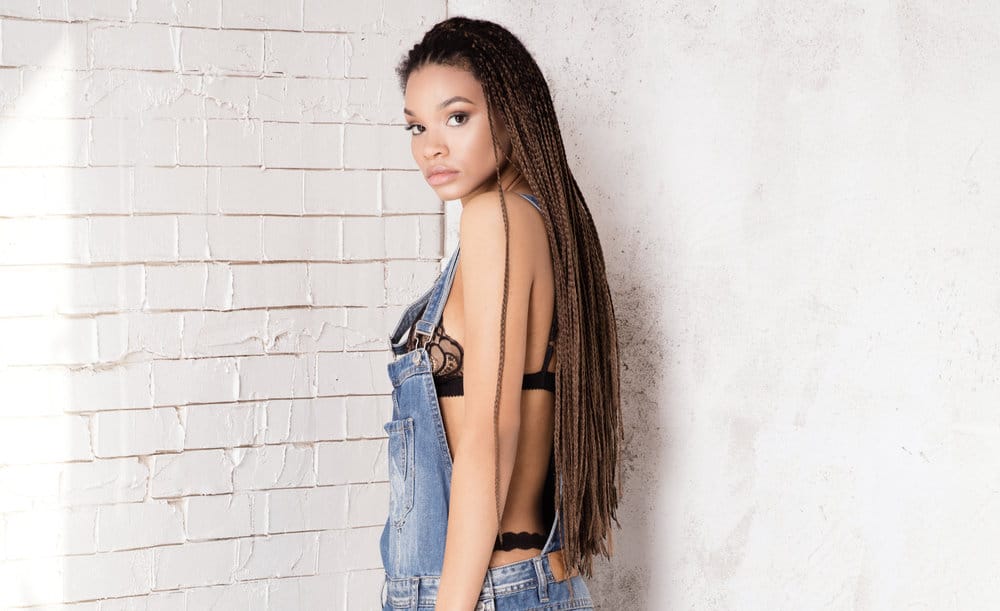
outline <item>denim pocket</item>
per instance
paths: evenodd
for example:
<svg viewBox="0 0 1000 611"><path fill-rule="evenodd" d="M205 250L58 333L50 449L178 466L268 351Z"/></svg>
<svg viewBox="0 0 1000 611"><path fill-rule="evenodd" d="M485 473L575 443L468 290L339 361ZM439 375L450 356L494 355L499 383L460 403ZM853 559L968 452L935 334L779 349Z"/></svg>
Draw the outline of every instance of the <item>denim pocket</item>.
<svg viewBox="0 0 1000 611"><path fill-rule="evenodd" d="M414 482L415 484L413 418L409 417L387 422L382 426L388 435L388 465L390 488L390 501L389 514L394 526L398 527L402 526L414 503Z"/></svg>

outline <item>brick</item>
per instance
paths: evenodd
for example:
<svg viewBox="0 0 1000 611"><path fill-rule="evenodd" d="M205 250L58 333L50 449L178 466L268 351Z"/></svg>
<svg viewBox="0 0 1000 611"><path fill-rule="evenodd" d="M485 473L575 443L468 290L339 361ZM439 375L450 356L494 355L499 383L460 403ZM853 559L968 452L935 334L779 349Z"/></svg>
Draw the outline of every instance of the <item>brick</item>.
<svg viewBox="0 0 1000 611"><path fill-rule="evenodd" d="M341 259L341 219L333 217L264 217L263 222L263 259L275 261L335 261Z"/></svg>
<svg viewBox="0 0 1000 611"><path fill-rule="evenodd" d="M439 214L444 212L444 204L427 183L421 172L417 171L387 171L380 172L381 184L381 201L380 206L384 214L411 213Z"/></svg>
<svg viewBox="0 0 1000 611"><path fill-rule="evenodd" d="M175 497L191 495L229 493L233 491L233 471L234 465L224 450L190 450L177 454L163 454L152 456L151 463L150 494L154 498Z"/></svg>
<svg viewBox="0 0 1000 611"><path fill-rule="evenodd" d="M240 609L253 610L276 609L281 608L269 603L268 593L269 580L225 584L187 590L186 605L183 609ZM177 609L183 607L174 606L169 609Z"/></svg>
<svg viewBox="0 0 1000 611"><path fill-rule="evenodd" d="M150 576L152 572L152 552L148 550L129 550L81 556L66 556L58 558L62 564L62 578L57 582L61 584L61 597L68 601L88 600L145 594L151 590ZM53 575L50 574L48 584L51 589Z"/></svg>
<svg viewBox="0 0 1000 611"><path fill-rule="evenodd" d="M343 139L344 158L343 167L350 169L369 169L412 170L418 168L412 156L409 141L410 135L401 126L391 125L368 125L351 123L344 126Z"/></svg>
<svg viewBox="0 0 1000 611"><path fill-rule="evenodd" d="M174 165L178 163L177 152L178 146L177 121L167 118L160 118L139 120L134 118L93 118L91 124L90 162L95 165Z"/></svg>
<svg viewBox="0 0 1000 611"><path fill-rule="evenodd" d="M361 170L351 170L347 171L317 171L305 173L305 211L309 214L364 215L370 216L379 214L378 202L379 176L377 172Z"/></svg>
<svg viewBox="0 0 1000 611"><path fill-rule="evenodd" d="M148 261L177 261L178 235L177 218L170 216L135 216L117 217L94 217L89 219L89 258L92 263L115 263L119 262L136 263Z"/></svg>
<svg viewBox="0 0 1000 611"><path fill-rule="evenodd" d="M154 401L157 406L165 406L228 401L235 400L239 391L238 372L236 360L231 358L205 358L203 359L168 360L157 360L152 363Z"/></svg>
<svg viewBox="0 0 1000 611"><path fill-rule="evenodd" d="M316 485L316 475L314 465L314 451L312 447L301 447L297 445L265 445L231 450L235 461L235 469L233 475L233 485L236 490L260 490L276 488L311 487Z"/></svg>
<svg viewBox="0 0 1000 611"><path fill-rule="evenodd" d="M312 575L317 572L318 560L318 535L314 533L289 533L239 540L241 562L233 574L236 580L247 580Z"/></svg>
<svg viewBox="0 0 1000 611"><path fill-rule="evenodd" d="M51 463L92 460L95 456L91 450L89 422L88 418L74 415L61 416L5 419L0 427L0 463L5 465Z"/></svg>
<svg viewBox="0 0 1000 611"><path fill-rule="evenodd" d="M95 532L98 506L77 508L52 509L16 512L5 514L2 523L4 529L0 532L4 545L6 559L36 558L48 556L92 554L97 551Z"/></svg>
<svg viewBox="0 0 1000 611"><path fill-rule="evenodd" d="M211 28L217 28L221 26L221 0L200 0L199 2L165 3L152 0L137 0L135 4L134 21L164 23L175 25Z"/></svg>
<svg viewBox="0 0 1000 611"><path fill-rule="evenodd" d="M289 308L269 310L267 314L267 352L293 352L342 351L344 347L344 336L350 330L345 324L345 310L341 308Z"/></svg>
<svg viewBox="0 0 1000 611"><path fill-rule="evenodd" d="M6 0L3 5L3 12L4 16L21 17L32 19L36 19L40 17L40 9L38 0Z"/></svg>
<svg viewBox="0 0 1000 611"><path fill-rule="evenodd" d="M265 402L242 402L237 403L191 405L184 408L186 428L184 443L184 449L215 448L227 448L262 443L265 432L265 423L270 430L270 424L265 419Z"/></svg>
<svg viewBox="0 0 1000 611"><path fill-rule="evenodd" d="M345 413L344 398L336 397L323 398L282 400L271 400L266 402L266 418L265 443L272 444L293 442L298 443L319 441L340 440L345 439Z"/></svg>
<svg viewBox="0 0 1000 611"><path fill-rule="evenodd" d="M43 18L73 21L101 20L106 21L130 21L130 2L119 0L108 2L85 2L61 3L56 0L41 0L40 5Z"/></svg>
<svg viewBox="0 0 1000 611"><path fill-rule="evenodd" d="M203 311L189 312L183 313L183 353L185 357L232 356L264 353L269 337L266 330L268 322L268 313L263 310L250 310L246 311L218 312Z"/></svg>
<svg viewBox="0 0 1000 611"><path fill-rule="evenodd" d="M158 590L182 588L191 588L230 583L233 573L239 565L238 548L238 540L222 540L203 542L189 542L182 545L157 548L151 550L153 555L153 588Z"/></svg>
<svg viewBox="0 0 1000 611"><path fill-rule="evenodd" d="M269 119L273 118L260 112L258 96L258 83L263 83L272 79L234 75L220 75L214 74L205 76L202 87L204 98L204 117L209 118L220 118L233 119L242 118Z"/></svg>
<svg viewBox="0 0 1000 611"><path fill-rule="evenodd" d="M336 485L352 483L364 484L382 481L387 481L386 440L355 440L351 441L327 442L317 444L317 485Z"/></svg>
<svg viewBox="0 0 1000 611"><path fill-rule="evenodd" d="M348 486L347 502L348 506L348 526L353 528L368 526L381 526L385 523L389 507L389 494L390 490L388 481L376 483Z"/></svg>
<svg viewBox="0 0 1000 611"><path fill-rule="evenodd" d="M310 355L266 355L241 357L237 358L239 373L239 400L254 400L270 398L287 398L310 397L315 395L314 357Z"/></svg>
<svg viewBox="0 0 1000 611"><path fill-rule="evenodd" d="M100 601L99 611L134 611L138 608L147 611L171 611L177 609L184 609L191 599L187 592L180 591L172 592L155 592L135 597L126 597L114 599L105 599ZM84 608L79 611L96 611L89 608ZM203 590L195 590L192 592L199 592ZM202 606L197 608L210 608Z"/></svg>
<svg viewBox="0 0 1000 611"><path fill-rule="evenodd" d="M215 180L213 184L211 201L215 202L222 212L266 214L300 215L303 211L302 186L303 182L302 170L243 168L215 168Z"/></svg>
<svg viewBox="0 0 1000 611"><path fill-rule="evenodd" d="M50 166L88 166L88 121L83 119L39 118L0 118L0 133L4 133L4 139L0 144L0 165L11 167Z"/></svg>
<svg viewBox="0 0 1000 611"><path fill-rule="evenodd" d="M93 415L93 433L94 453L101 458L146 455L164 452L177 452L184 448L184 426L175 408L162 408L158 409L106 411Z"/></svg>
<svg viewBox="0 0 1000 611"><path fill-rule="evenodd" d="M181 119L176 121L177 161L178 165L190 166L207 165L207 123L205 119L195 118L193 119Z"/></svg>
<svg viewBox="0 0 1000 611"><path fill-rule="evenodd" d="M254 216L229 216L196 215L178 217L178 247L180 260L211 261L260 261L262 257L262 218Z"/></svg>
<svg viewBox="0 0 1000 611"><path fill-rule="evenodd" d="M277 533L343 528L347 527L347 486L324 486L314 488L273 490L268 492L269 502L269 513L268 532Z"/></svg>
<svg viewBox="0 0 1000 611"><path fill-rule="evenodd" d="M355 306L385 303L385 291L384 268L382 263L372 262L368 263L309 263L309 276L313 304L325 306Z"/></svg>
<svg viewBox="0 0 1000 611"><path fill-rule="evenodd" d="M356 396L346 398L347 428L347 439L368 438L383 438L387 436L382 425L392 419L392 402L390 397L382 395Z"/></svg>
<svg viewBox="0 0 1000 611"><path fill-rule="evenodd" d="M435 260L440 260L444 255L444 234L443 219L437 215L421 215L418 217L418 230L417 232L419 244L417 258L429 258Z"/></svg>
<svg viewBox="0 0 1000 611"><path fill-rule="evenodd" d="M128 312L125 313L96 316L98 348L98 361L102 363L117 362L127 360L146 360L154 358L181 358L181 338L183 326L182 314L170 312L157 313L153 312Z"/></svg>
<svg viewBox="0 0 1000 611"><path fill-rule="evenodd" d="M166 168L141 166L135 168L135 184L134 207L136 212L186 213L195 214L214 213L218 209L215 201L209 200L206 190L207 169L194 167L180 167Z"/></svg>
<svg viewBox="0 0 1000 611"><path fill-rule="evenodd" d="M0 345L0 363L7 365L41 365L52 364L75 365L91 363L97 360L98 349L97 344L96 323L92 318L56 318L0 319L0 335L4 340Z"/></svg>
<svg viewBox="0 0 1000 611"><path fill-rule="evenodd" d="M260 166L262 161L263 124L260 120L248 119L208 119L206 123L206 159L208 164L214 166Z"/></svg>
<svg viewBox="0 0 1000 611"><path fill-rule="evenodd" d="M424 217L415 215L401 215L383 217L384 233L383 247L384 256L393 259L415 259L419 257L420 235L420 220Z"/></svg>
<svg viewBox="0 0 1000 611"><path fill-rule="evenodd" d="M347 315L347 321L345 337L345 348L349 351L382 350L387 349L390 336L395 327L402 312L400 308L358 306L346 309Z"/></svg>
<svg viewBox="0 0 1000 611"><path fill-rule="evenodd" d="M194 496L186 499L186 521L188 537L192 540L216 539L253 536L267 533L268 493L264 492L241 493L207 496Z"/></svg>
<svg viewBox="0 0 1000 611"><path fill-rule="evenodd" d="M394 124L402 131L406 120L403 110L405 103L403 93L400 88L398 78L388 71L385 76L360 79L354 78L348 80L349 86L344 113L351 122L357 124ZM406 139L413 136L404 131Z"/></svg>
<svg viewBox="0 0 1000 611"><path fill-rule="evenodd" d="M262 265L232 265L233 283L233 298L232 307L238 308L276 306L295 306L308 305L310 301L307 266L302 263L271 263Z"/></svg>
<svg viewBox="0 0 1000 611"><path fill-rule="evenodd" d="M390 304L407 304L416 299L430 288L439 276L441 271L438 261L414 261L401 260L386 262L387 273L386 278L386 302Z"/></svg>
<svg viewBox="0 0 1000 611"><path fill-rule="evenodd" d="M154 500L140 503L130 503L102 506L97 509L97 551L105 552L181 543L185 541L183 514L177 504Z"/></svg>
<svg viewBox="0 0 1000 611"><path fill-rule="evenodd" d="M410 30L388 29L381 31L353 32L347 35L345 55L347 59L347 76L355 78L379 77L396 64L421 37L412 26Z"/></svg>
<svg viewBox="0 0 1000 611"><path fill-rule="evenodd" d="M371 30L383 17L383 11L377 3L357 3L341 5L336 5L320 0L304 0L304 29L309 30L346 31Z"/></svg>
<svg viewBox="0 0 1000 611"><path fill-rule="evenodd" d="M0 22L0 38L3 42L0 52L0 64L12 66L45 66L68 70L87 70L87 34L88 28L86 23L63 23L5 19Z"/></svg>
<svg viewBox="0 0 1000 611"><path fill-rule="evenodd" d="M89 110L86 114L100 118L139 118L143 120L160 119L187 119L193 117L202 117L205 103L201 76L171 72L141 72L113 68L90 71L85 82L81 87Z"/></svg>
<svg viewBox="0 0 1000 611"><path fill-rule="evenodd" d="M112 409L149 407L152 403L150 382L150 363L137 363L120 365L112 367L67 369L63 367L0 367L0 388L4 388L4 401L0 403L0 417L19 417L61 415L65 412L80 412Z"/></svg>
<svg viewBox="0 0 1000 611"><path fill-rule="evenodd" d="M122 68L132 70L159 70L172 71L177 68L176 48L177 44L177 31L161 24L150 23L106 24L92 26L91 35L93 64L95 68Z"/></svg>
<svg viewBox="0 0 1000 611"><path fill-rule="evenodd" d="M3 206L4 216L28 216L58 214L118 214L131 212L131 168L0 168L0 182L3 186L4 197Z"/></svg>
<svg viewBox="0 0 1000 611"><path fill-rule="evenodd" d="M329 611L349 611L345 597L346 587L346 574L341 574L292 577L268 581L268 601L273 609L323 609ZM375 604L364 604L357 608L377 609L381 604L380 600Z"/></svg>
<svg viewBox="0 0 1000 611"><path fill-rule="evenodd" d="M351 605L360 608L378 608L382 603L382 590L386 573L382 567L380 554L374 568L352 570L346 574L347 579L346 594ZM382 526L375 529L366 529L358 537L375 537L377 542L381 534ZM372 562L370 558L372 554L371 550L364 550L364 565L372 566Z"/></svg>
<svg viewBox="0 0 1000 611"><path fill-rule="evenodd" d="M84 218L38 218L12 219L0 218L0 260L5 265L34 264L78 264L87 263L89 259L88 246L88 220Z"/></svg>
<svg viewBox="0 0 1000 611"><path fill-rule="evenodd" d="M341 144L343 128L340 124L318 123L293 123L265 122L264 127L263 152L263 164L269 168L294 168L323 169L338 168L342 167Z"/></svg>
<svg viewBox="0 0 1000 611"><path fill-rule="evenodd" d="M5 491L0 497L0 515L14 512L33 511L39 509L60 506L60 482L65 464L32 464L30 465L17 465L0 467L0 490Z"/></svg>
<svg viewBox="0 0 1000 611"><path fill-rule="evenodd" d="M317 355L317 391L320 396L336 395L377 394L391 392L391 385L387 379L385 367L391 359L387 350L380 352L336 353L321 353Z"/></svg>
<svg viewBox="0 0 1000 611"><path fill-rule="evenodd" d="M222 3L222 28L229 28L272 30L300 30L302 26L302 6L300 2L280 2L276 3L258 0L242 0L240 1L227 1Z"/></svg>
<svg viewBox="0 0 1000 611"><path fill-rule="evenodd" d="M350 81L343 79L311 78L307 77L286 77L282 75L269 75L257 81L257 96L253 109L253 116L269 121L340 122L350 118L347 107L347 102L351 86Z"/></svg>
<svg viewBox="0 0 1000 611"><path fill-rule="evenodd" d="M62 466L60 482L59 499L62 504L75 506L82 505L139 502L145 497L150 470L136 458L114 458L77 463L68 463Z"/></svg>
<svg viewBox="0 0 1000 611"><path fill-rule="evenodd" d="M367 569L382 569L379 541L384 526L377 526L328 531L322 532L319 537L320 550L318 571L322 574L351 572Z"/></svg>
<svg viewBox="0 0 1000 611"><path fill-rule="evenodd" d="M156 310L179 309L226 309L232 307L232 273L230 267L224 264L186 263L177 265L152 265L146 267L146 308Z"/></svg>
<svg viewBox="0 0 1000 611"><path fill-rule="evenodd" d="M85 117L92 116L90 103L87 93L95 76L93 71L70 71L49 67L37 67L24 71L18 79L18 69L0 69L0 114L14 114L19 117L26 118ZM5 100L11 105L10 113L4 112Z"/></svg>
<svg viewBox="0 0 1000 611"><path fill-rule="evenodd" d="M346 38L341 34L298 32L282 32L276 31L267 33L266 42L265 72L292 76L342 78L346 77L344 47Z"/></svg>
<svg viewBox="0 0 1000 611"><path fill-rule="evenodd" d="M263 33L259 32L209 29L185 29L179 30L181 70L188 71L215 72L213 71L259 74L263 66Z"/></svg>
<svg viewBox="0 0 1000 611"><path fill-rule="evenodd" d="M386 245L384 239L378 239L378 236L384 236L385 230L384 220L380 217L354 217L343 219L343 258L350 261L377 260L386 258Z"/></svg>

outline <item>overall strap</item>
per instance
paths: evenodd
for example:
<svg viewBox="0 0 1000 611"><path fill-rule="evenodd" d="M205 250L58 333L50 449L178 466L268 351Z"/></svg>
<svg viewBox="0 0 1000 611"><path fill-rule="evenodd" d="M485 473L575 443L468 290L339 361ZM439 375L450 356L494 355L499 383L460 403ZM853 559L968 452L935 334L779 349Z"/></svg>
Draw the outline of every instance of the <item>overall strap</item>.
<svg viewBox="0 0 1000 611"><path fill-rule="evenodd" d="M450 292L456 270L460 246L459 244L455 250L443 273L442 281L437 284L429 299L422 318L415 325L415 334L424 335L429 339L432 335L440 320Z"/></svg>

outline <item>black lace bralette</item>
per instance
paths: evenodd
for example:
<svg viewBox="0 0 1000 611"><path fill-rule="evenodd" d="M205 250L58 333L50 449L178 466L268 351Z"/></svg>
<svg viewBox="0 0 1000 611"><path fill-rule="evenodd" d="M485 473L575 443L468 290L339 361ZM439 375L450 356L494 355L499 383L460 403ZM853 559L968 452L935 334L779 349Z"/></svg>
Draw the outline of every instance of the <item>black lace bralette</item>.
<svg viewBox="0 0 1000 611"><path fill-rule="evenodd" d="M445 333L443 324L439 323L431 337L424 346L431 361L431 367L438 396L464 396L463 374L463 349L459 342ZM542 389L555 392L555 373L547 371L549 362L553 353L556 330L556 322L553 318L548 345L541 371L523 374L522 389ZM416 348L416 324L410 327L406 348L408 352Z"/></svg>

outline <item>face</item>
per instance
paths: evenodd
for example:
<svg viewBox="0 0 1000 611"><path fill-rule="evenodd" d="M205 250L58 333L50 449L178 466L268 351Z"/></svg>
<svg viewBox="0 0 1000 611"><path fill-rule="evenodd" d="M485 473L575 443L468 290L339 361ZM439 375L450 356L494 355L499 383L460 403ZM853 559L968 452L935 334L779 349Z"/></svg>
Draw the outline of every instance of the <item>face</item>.
<svg viewBox="0 0 1000 611"><path fill-rule="evenodd" d="M496 158L491 136L485 96L481 85L470 72L456 67L428 64L411 73L407 81L404 104L404 118L411 135L411 152L426 180L442 200L465 200L496 185ZM497 117L493 117L498 140L505 154L501 159L502 171L510 151L509 137ZM439 166L448 169L444 174L431 175Z"/></svg>

